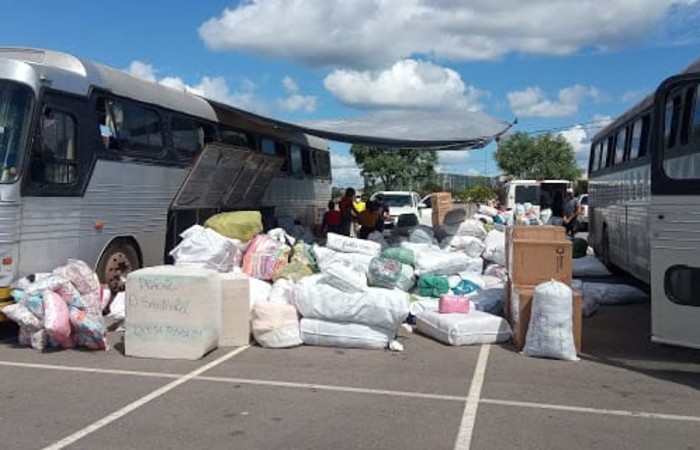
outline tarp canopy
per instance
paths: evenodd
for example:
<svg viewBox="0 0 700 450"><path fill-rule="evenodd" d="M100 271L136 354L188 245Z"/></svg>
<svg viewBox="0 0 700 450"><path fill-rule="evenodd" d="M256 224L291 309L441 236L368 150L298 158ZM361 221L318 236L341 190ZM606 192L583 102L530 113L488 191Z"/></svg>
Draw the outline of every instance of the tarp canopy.
<svg viewBox="0 0 700 450"><path fill-rule="evenodd" d="M471 111L383 111L348 119L326 120L301 123L285 122L265 117L226 105L217 103L217 115L226 116L226 122L266 134L271 134L284 138L296 133L304 133L321 138L340 142L388 148L418 148L430 150L461 150L482 148L509 130L512 124L494 118L481 112Z"/></svg>

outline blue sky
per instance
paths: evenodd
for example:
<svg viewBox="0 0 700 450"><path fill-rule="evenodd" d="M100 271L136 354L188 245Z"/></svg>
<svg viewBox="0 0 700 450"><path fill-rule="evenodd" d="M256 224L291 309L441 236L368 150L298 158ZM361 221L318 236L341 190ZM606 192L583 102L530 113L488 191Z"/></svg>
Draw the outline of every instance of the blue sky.
<svg viewBox="0 0 700 450"><path fill-rule="evenodd" d="M654 90L660 81L700 57L700 0L277 0L225 1L221 0L61 1L24 0L3 3L0 45L48 48L75 54L178 89L187 89L278 119L302 122L352 117L382 110L400 110L406 113L430 111L480 111L508 122L518 117L517 130L532 132L551 130L562 133L576 148L578 161L585 164L588 141L602 125ZM497 174L490 146L483 150L440 154L440 170L456 173ZM358 172L344 144L332 144L335 185L357 184Z"/></svg>

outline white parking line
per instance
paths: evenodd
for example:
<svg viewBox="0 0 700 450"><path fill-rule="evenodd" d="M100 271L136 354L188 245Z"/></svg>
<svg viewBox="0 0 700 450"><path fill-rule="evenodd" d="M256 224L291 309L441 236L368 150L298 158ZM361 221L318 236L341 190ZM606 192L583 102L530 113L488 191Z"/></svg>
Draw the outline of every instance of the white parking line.
<svg viewBox="0 0 700 450"><path fill-rule="evenodd" d="M225 362L250 347L245 346L236 349L217 359L183 376L139 399L91 424L84 428L45 448L44 450L60 450L70 445L102 428L139 408L203 373Z"/></svg>
<svg viewBox="0 0 700 450"><path fill-rule="evenodd" d="M481 345L476 367L474 372L469 391L459 431L455 445L455 450L468 450L471 445L478 406L485 375L488 358L490 349L490 345Z"/></svg>
<svg viewBox="0 0 700 450"><path fill-rule="evenodd" d="M620 416L634 418L655 419L692 422L700 422L700 417L694 416L655 413L636 411L602 409L561 405L524 402L490 399L481 399L480 403L487 404L514 407L530 408L571 412L604 415Z"/></svg>
<svg viewBox="0 0 700 450"><path fill-rule="evenodd" d="M80 366L67 366L43 364L0 361L0 366L24 368L32 368L50 370L90 373L105 374L124 375L159 378L178 378L184 375L182 374L164 373L152 372L134 371L114 369L95 368Z"/></svg>
<svg viewBox="0 0 700 450"><path fill-rule="evenodd" d="M335 392L354 393L400 397L404 397L435 400L456 401L464 401L467 399L463 396L456 396L436 394L374 389L341 386L277 381L236 378L199 376L195 380L202 381L224 382L227 383L256 385L303 389L331 391Z"/></svg>

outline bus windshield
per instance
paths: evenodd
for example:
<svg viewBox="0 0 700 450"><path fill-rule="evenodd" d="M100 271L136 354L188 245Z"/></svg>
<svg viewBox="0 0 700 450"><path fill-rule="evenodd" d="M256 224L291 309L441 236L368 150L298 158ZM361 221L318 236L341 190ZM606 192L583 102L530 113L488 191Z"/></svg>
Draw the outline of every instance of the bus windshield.
<svg viewBox="0 0 700 450"><path fill-rule="evenodd" d="M12 183L18 178L23 156L33 96L31 90L27 87L19 84L0 80L0 183Z"/></svg>

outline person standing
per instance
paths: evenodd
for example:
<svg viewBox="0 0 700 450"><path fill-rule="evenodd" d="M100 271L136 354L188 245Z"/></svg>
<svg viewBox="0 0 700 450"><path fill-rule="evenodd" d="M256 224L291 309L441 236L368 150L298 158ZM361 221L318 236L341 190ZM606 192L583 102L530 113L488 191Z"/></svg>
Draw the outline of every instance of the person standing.
<svg viewBox="0 0 700 450"><path fill-rule="evenodd" d="M339 233L346 236L350 236L353 220L356 213L354 205L354 201L356 193L353 188L347 188L344 195L341 199L338 204L341 216L341 221Z"/></svg>
<svg viewBox="0 0 700 450"><path fill-rule="evenodd" d="M386 202L383 194L381 192L375 196L375 205L378 211L378 216L376 226L377 231L383 232L385 228L385 221L390 217L389 208L388 204Z"/></svg>
<svg viewBox="0 0 700 450"><path fill-rule="evenodd" d="M566 200L563 206L563 223L566 229L567 236L573 237L575 236L578 221L579 211L579 206L576 200L573 195L573 189L567 189L566 194Z"/></svg>
<svg viewBox="0 0 700 450"><path fill-rule="evenodd" d="M328 209L323 217L322 224L322 228L324 233L340 233L342 220L342 216L340 211L335 209L335 203L332 199L328 203Z"/></svg>
<svg viewBox="0 0 700 450"><path fill-rule="evenodd" d="M377 230L377 226L380 216L380 211L378 205L373 201L369 201L366 206L366 209L360 212L357 217L360 225L360 229L358 235L359 239L367 239L370 233Z"/></svg>

